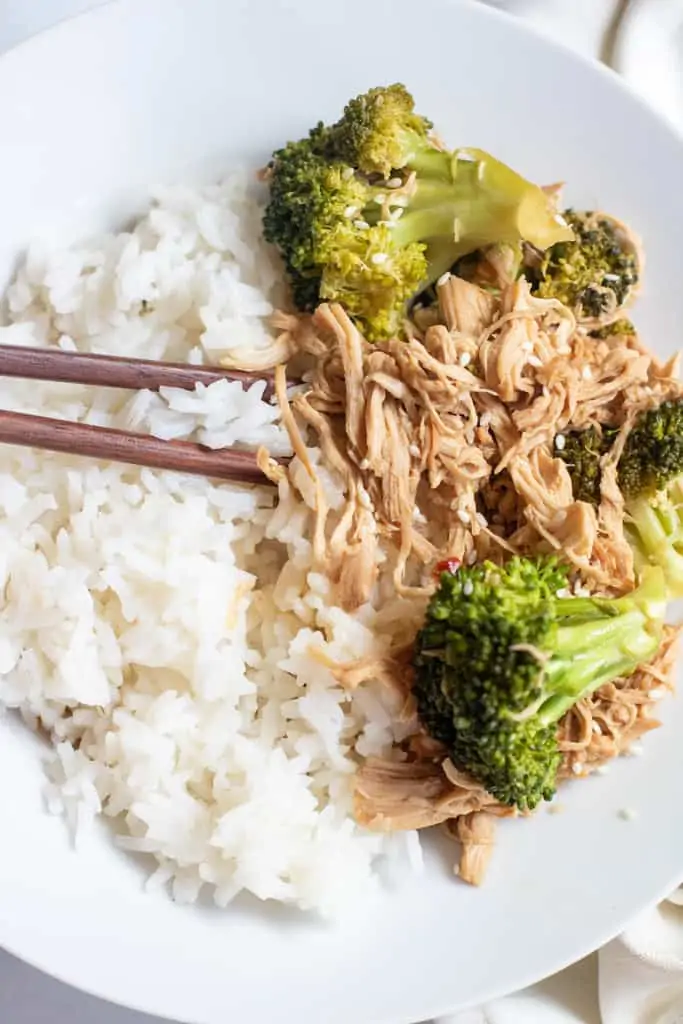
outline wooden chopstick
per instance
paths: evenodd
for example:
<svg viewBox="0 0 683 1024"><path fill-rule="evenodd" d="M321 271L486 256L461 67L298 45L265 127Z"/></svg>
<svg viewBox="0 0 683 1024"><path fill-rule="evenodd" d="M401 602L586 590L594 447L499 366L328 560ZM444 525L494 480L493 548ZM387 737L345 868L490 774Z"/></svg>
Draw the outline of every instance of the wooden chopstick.
<svg viewBox="0 0 683 1024"><path fill-rule="evenodd" d="M259 468L255 453L234 449L213 450L191 442L164 440L151 436L110 428L16 412L0 411L0 442L105 460L247 483L270 483ZM87 353L73 353L60 350L0 345L0 376L136 390L157 390L163 386L192 389L199 383L208 385L222 379L240 382L245 388L259 381L265 381L264 399L271 397L274 390L274 377L268 374L186 364L162 362Z"/></svg>
<svg viewBox="0 0 683 1024"><path fill-rule="evenodd" d="M222 379L239 381L245 388L263 379L266 383L264 397L269 398L273 392L273 376L268 374L188 364L155 361L88 353L66 352L61 350L0 345L0 376L136 390L156 390L165 386L192 390L198 383L208 385Z"/></svg>
<svg viewBox="0 0 683 1024"><path fill-rule="evenodd" d="M259 467L254 453L235 449L212 450L191 442L162 440L149 435L138 434L115 429L15 412L0 411L0 443L12 444L102 460L127 463L145 467L174 471L239 482L265 484L269 482Z"/></svg>

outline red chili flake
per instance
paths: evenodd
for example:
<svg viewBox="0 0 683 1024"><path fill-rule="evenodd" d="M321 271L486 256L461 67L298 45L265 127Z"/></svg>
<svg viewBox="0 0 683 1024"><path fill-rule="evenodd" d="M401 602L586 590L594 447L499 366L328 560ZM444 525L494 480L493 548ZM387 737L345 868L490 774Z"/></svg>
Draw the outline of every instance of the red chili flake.
<svg viewBox="0 0 683 1024"><path fill-rule="evenodd" d="M452 574L456 574L461 566L461 560L456 558L451 558L439 562L435 567L434 574L439 577L442 573L447 572Z"/></svg>

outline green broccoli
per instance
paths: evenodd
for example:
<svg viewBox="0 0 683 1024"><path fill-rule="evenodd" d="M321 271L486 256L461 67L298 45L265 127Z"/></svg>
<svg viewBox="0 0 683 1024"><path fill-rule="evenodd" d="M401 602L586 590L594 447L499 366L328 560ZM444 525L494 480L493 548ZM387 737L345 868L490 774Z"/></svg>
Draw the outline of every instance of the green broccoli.
<svg viewBox="0 0 683 1024"><path fill-rule="evenodd" d="M601 459L611 448L617 431L612 428L604 427L600 430L592 427L583 431L571 432L559 436L563 445L559 447L557 438L555 454L563 459L568 466L572 482L574 500L586 502L596 507L601 503Z"/></svg>
<svg viewBox="0 0 683 1024"><path fill-rule="evenodd" d="M341 160L367 176L378 175L388 180L394 171L402 170L409 165L411 170L439 176L443 170L441 150L431 141L432 122L414 112L414 99L402 84L398 83L388 87L377 87L347 102L342 118L329 130L327 151L332 158Z"/></svg>
<svg viewBox="0 0 683 1024"><path fill-rule="evenodd" d="M654 655L660 643L666 601L661 571L649 569L639 588L621 599L570 597L567 588L569 570L553 558L528 559L514 556L503 568L487 563L442 574L415 644L413 690L421 723L430 735L444 744L455 767L471 775L502 803L525 810L553 797L561 757L557 741L557 722L582 697L615 678L627 674Z"/></svg>
<svg viewBox="0 0 683 1024"><path fill-rule="evenodd" d="M677 398L641 413L628 435L617 465L618 482L625 499L626 532L634 551L637 566L652 564L662 567L672 596L683 597L683 398ZM598 505L600 498L600 458L609 451L618 432L617 428L608 428L600 434L593 428L564 435L564 447L555 451L566 461L572 480L574 497Z"/></svg>
<svg viewBox="0 0 683 1024"><path fill-rule="evenodd" d="M638 281L639 271L637 257L619 224L605 215L592 212L579 212L569 209L562 214L574 233L574 240L554 245L525 272L534 293L543 298L556 298L574 311L579 320L611 318L624 305Z"/></svg>
<svg viewBox="0 0 683 1024"><path fill-rule="evenodd" d="M431 123L414 113L413 99L402 84L373 90L349 102L340 121L329 127L319 124L306 138L275 151L269 167L270 194L263 221L265 238L279 249L292 285L294 302L301 310L311 310L321 301L339 301L372 341L400 333L411 300L435 281L464 254L493 243L516 243L525 238L540 250L573 237L571 230L554 212L543 191L477 148L444 152L431 137Z"/></svg>
<svg viewBox="0 0 683 1024"><path fill-rule="evenodd" d="M625 336L634 336L638 333L633 323L627 319L620 319L611 323L596 329L590 332L590 336L597 339L607 339L612 337Z"/></svg>

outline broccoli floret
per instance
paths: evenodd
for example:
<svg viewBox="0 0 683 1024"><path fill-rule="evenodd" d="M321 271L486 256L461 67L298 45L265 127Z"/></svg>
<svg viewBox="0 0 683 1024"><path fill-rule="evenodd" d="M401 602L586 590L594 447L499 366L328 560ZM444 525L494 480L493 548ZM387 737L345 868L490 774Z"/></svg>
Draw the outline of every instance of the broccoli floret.
<svg viewBox="0 0 683 1024"><path fill-rule="evenodd" d="M568 208L562 215L574 232L574 240L555 245L547 251L544 258L528 269L527 275L535 294L543 298L556 298L574 311L578 319L583 320L611 317L624 305L638 280L638 264L636 256L618 223L603 215L590 212L577 212Z"/></svg>
<svg viewBox="0 0 683 1024"><path fill-rule="evenodd" d="M533 559L514 557L502 568L490 563L443 573L414 646L414 691L420 720L430 735L444 744L454 765L480 782L500 803L532 810L542 799L552 799L561 757L557 741L557 722L580 698L652 657L660 644L665 595L661 571L650 569L638 590L619 599L569 597L567 589L568 570L553 558Z"/></svg>
<svg viewBox="0 0 683 1024"><path fill-rule="evenodd" d="M561 450L557 448L556 453L567 463L572 481L573 497L578 501L584 501L597 507L600 502L601 469L600 460L611 448L616 432L610 428L597 429L592 427L580 432L571 432L563 436L564 444Z"/></svg>
<svg viewBox="0 0 683 1024"><path fill-rule="evenodd" d="M371 341L400 333L411 300L434 282L464 254L493 243L516 243L525 238L540 250L573 237L571 230L555 215L544 192L483 151L472 149L445 152L430 138L430 123L414 113L412 98L402 85L376 89L349 102L340 121L328 128L319 124L305 140L289 144L275 153L269 167L270 197L264 216L264 235L279 248L292 284L295 304L302 310L312 310L320 300L338 301L348 310Z"/></svg>
<svg viewBox="0 0 683 1024"><path fill-rule="evenodd" d="M366 175L380 175L385 178L409 165L412 170L418 170L420 160L425 160L426 170L433 160L440 172L441 168L439 151L430 139L432 122L414 112L414 99L403 84L398 83L391 86L374 88L350 101L345 107L343 117L330 129L328 153Z"/></svg>
<svg viewBox="0 0 683 1024"><path fill-rule="evenodd" d="M683 597L683 399L664 402L640 415L628 435L618 466L618 481L625 498L628 517L626 531L633 548L637 565L654 564L663 568L672 597Z"/></svg>
<svg viewBox="0 0 683 1024"><path fill-rule="evenodd" d="M367 186L356 181L354 174L347 175L345 165L327 160L318 150L324 139L325 130L321 124L307 138L288 145L274 154L270 182L270 201L264 213L263 225L265 238L278 246L285 261L296 305L302 309L312 309L318 304L321 278L320 251L329 233L336 230L349 208L359 209L366 201Z"/></svg>
<svg viewBox="0 0 683 1024"><path fill-rule="evenodd" d="M683 472L683 399L663 402L658 406L642 413L629 432L618 465L618 476L620 488L627 500L639 497L653 497Z"/></svg>
<svg viewBox="0 0 683 1024"><path fill-rule="evenodd" d="M640 414L628 435L617 466L618 483L625 499L626 529L638 566L649 564L658 565L663 569L670 592L675 597L683 597L683 397L665 402ZM564 448L557 452L567 463L572 480L574 497L597 505L600 497L600 459L610 448L618 431L612 427L599 435L592 429L566 435Z"/></svg>
<svg viewBox="0 0 683 1024"><path fill-rule="evenodd" d="M635 336L637 332L635 327L631 321L627 319L620 319L590 332L590 336L597 339L607 339L612 337L625 336Z"/></svg>

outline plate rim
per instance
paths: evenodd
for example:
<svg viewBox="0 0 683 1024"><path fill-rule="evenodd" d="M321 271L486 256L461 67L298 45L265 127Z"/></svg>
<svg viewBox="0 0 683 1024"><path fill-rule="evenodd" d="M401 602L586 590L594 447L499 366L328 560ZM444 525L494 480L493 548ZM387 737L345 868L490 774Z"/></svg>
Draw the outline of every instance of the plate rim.
<svg viewBox="0 0 683 1024"><path fill-rule="evenodd" d="M575 50L571 46L550 37L544 30L505 10L490 6L480 0L430 0L436 5L459 7L470 11L475 18L506 23L511 31L519 36L533 38L547 50L563 54L590 73L610 80L653 120L657 122L678 144L683 158L683 133L645 99L632 82L604 64ZM9 923L10 938L0 934L0 949L58 982L104 1002L143 1014L154 1015L156 1011L147 1004L127 997L124 1003L104 988L73 977L67 969L51 967L48 959L29 952L19 932ZM69 34L74 23L105 21L108 16L124 16L119 12L139 10L147 0L96 0L92 7L61 18L53 24L12 45L0 55L1 68L50 39ZM597 940L593 938L582 946L582 953L557 962L550 972L529 970L518 988L511 990L505 985L491 988L487 1001L495 1001L514 991L520 991L572 965L618 936L623 929L624 921L620 925L607 927ZM639 909L645 911L656 905L683 881L683 853L680 868L647 904ZM415 1020L413 1014L397 1019L393 1012L390 1018L375 1018L372 1024L412 1024ZM431 1018L446 1016L453 1012L453 1006L437 1006L426 1011ZM206 1024L205 1019L193 1016L172 1018L182 1024ZM204 0L165 0L182 6ZM458 1006L458 1010L471 1009L476 1003L468 1002ZM278 0L258 0L264 6ZM296 4L311 0L295 0ZM75 964L73 974L78 974Z"/></svg>

